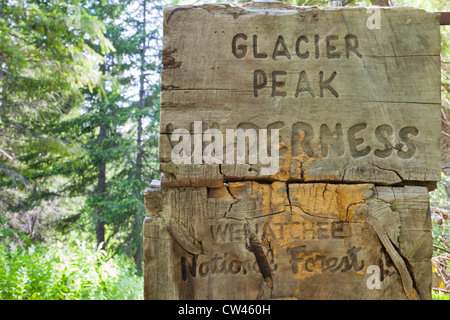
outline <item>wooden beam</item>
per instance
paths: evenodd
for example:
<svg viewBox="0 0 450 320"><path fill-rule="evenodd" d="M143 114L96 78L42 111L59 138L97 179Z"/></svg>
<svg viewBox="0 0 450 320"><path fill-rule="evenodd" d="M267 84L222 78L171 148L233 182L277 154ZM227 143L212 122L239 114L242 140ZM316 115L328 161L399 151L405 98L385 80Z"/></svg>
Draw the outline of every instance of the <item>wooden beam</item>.
<svg viewBox="0 0 450 320"><path fill-rule="evenodd" d="M440 15L440 25L450 25L450 12L438 12Z"/></svg>

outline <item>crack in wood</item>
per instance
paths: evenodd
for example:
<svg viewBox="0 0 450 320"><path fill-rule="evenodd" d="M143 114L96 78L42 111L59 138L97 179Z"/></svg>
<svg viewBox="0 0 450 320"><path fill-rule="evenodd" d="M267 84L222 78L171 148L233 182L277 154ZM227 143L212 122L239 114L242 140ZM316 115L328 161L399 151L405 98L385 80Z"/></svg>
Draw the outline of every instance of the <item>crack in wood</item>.
<svg viewBox="0 0 450 320"><path fill-rule="evenodd" d="M263 278L265 283L268 288L273 289L273 281L270 266L261 244L254 233L251 230L247 223L243 226L247 236L246 241L246 246L248 250L254 254L260 272Z"/></svg>
<svg viewBox="0 0 450 320"><path fill-rule="evenodd" d="M367 221L374 231L394 264L400 276L403 286L404 291L408 299L410 300L421 299L415 287L414 280L407 266L407 259L404 259L400 253L396 245L398 242L398 231L391 228L387 228L392 226L392 216L395 212L387 202L380 199L371 199L372 205L383 204L382 206L378 205L378 210L372 210L369 214L369 219Z"/></svg>
<svg viewBox="0 0 450 320"><path fill-rule="evenodd" d="M395 173L398 178L399 178L400 182L403 182L404 180L403 178L396 170L392 169L383 168L377 165L372 163L371 165L372 165L377 168L381 170Z"/></svg>
<svg viewBox="0 0 450 320"><path fill-rule="evenodd" d="M186 251L191 254L196 255L204 254L203 246L201 241L197 240L194 236L192 236L186 228L182 226L178 223L171 220L168 225L168 232L177 243Z"/></svg>

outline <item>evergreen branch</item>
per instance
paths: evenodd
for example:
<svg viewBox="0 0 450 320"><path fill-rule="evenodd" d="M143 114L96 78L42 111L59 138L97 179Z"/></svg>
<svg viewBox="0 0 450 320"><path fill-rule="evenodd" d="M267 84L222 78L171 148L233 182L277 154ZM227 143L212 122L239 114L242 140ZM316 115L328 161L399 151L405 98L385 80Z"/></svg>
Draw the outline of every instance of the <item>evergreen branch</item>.
<svg viewBox="0 0 450 320"><path fill-rule="evenodd" d="M18 180L22 182L25 186L28 186L28 180L22 176L22 175L15 171L10 169L4 165L2 164L0 164L0 170L4 172L5 172L6 175L13 178L12 180L15 186L16 185L17 185L16 181Z"/></svg>
<svg viewBox="0 0 450 320"><path fill-rule="evenodd" d="M0 152L8 158L8 159L13 160L13 157L11 156L3 150L1 149L0 148Z"/></svg>

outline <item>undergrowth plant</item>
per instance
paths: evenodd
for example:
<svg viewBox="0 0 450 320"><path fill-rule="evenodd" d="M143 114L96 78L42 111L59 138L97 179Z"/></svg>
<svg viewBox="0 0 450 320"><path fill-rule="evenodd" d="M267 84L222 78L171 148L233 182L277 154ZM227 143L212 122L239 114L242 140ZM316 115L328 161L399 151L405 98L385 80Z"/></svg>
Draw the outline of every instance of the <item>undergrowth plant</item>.
<svg viewBox="0 0 450 320"><path fill-rule="evenodd" d="M18 247L7 248L4 244L0 243L0 299L7 300L109 300L142 299L142 277L135 274L135 269L133 259L122 256L107 257L106 252L84 242L76 241L75 245L67 245L60 242L52 245L43 244L33 245L26 249Z"/></svg>

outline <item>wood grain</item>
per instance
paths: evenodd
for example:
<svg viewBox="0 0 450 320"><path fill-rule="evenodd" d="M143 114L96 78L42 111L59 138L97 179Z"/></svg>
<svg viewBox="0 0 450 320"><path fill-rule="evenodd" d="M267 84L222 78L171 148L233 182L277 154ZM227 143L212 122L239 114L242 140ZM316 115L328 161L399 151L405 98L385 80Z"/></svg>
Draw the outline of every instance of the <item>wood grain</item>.
<svg viewBox="0 0 450 320"><path fill-rule="evenodd" d="M431 225L428 204L428 193L426 187L382 187L371 184L336 184L314 183L303 184L276 182L270 184L248 181L230 183L219 188L195 187L163 189L159 194L164 198L163 213L147 219L144 225L145 254L148 274L146 298L161 299L169 297L173 299L277 299L281 298L318 299L430 299L431 261L432 247L430 229ZM369 289L367 283L369 276L368 267L374 265L380 269L380 289ZM166 245L154 254L157 243ZM154 196L146 195L146 200L151 201ZM174 226L182 231L173 233Z"/></svg>
<svg viewBox="0 0 450 320"><path fill-rule="evenodd" d="M366 8L300 8L279 4L263 7L218 4L210 5L171 7L164 10L164 38L161 104L160 160L165 186L219 185L223 182L247 179L294 181L365 182L388 185L416 181L432 184L440 178L440 49L439 16L418 9L401 7L380 8L380 29L369 29L366 22L370 15ZM278 172L264 176L261 169L268 166L259 163L208 164L204 162L174 165L171 152L179 140L171 141L174 130L184 129L191 133L192 151L196 136L212 128L218 128L224 136L223 149L237 141L225 141L226 129L280 129ZM202 130L194 134L193 125L195 121L202 121ZM213 140L203 141L202 150Z"/></svg>
<svg viewBox="0 0 450 320"><path fill-rule="evenodd" d="M144 221L144 299L430 299L432 241L428 191L433 189L440 176L440 42L439 15L408 7L344 8L295 7L278 2L245 4L211 4L168 7L164 11L164 29L159 154L163 188L144 194L148 215Z"/></svg>

